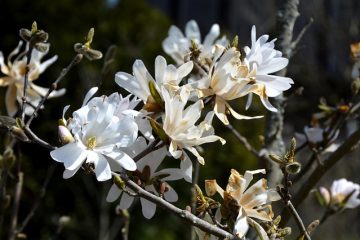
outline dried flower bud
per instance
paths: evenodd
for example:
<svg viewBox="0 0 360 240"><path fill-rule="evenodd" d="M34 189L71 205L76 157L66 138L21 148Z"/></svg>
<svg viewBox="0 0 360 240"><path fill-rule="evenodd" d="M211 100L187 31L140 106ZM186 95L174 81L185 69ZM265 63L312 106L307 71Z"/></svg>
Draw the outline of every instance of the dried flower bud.
<svg viewBox="0 0 360 240"><path fill-rule="evenodd" d="M297 162L294 162L287 164L285 167L286 172L291 175L294 175L299 173L301 169L301 164Z"/></svg>
<svg viewBox="0 0 360 240"><path fill-rule="evenodd" d="M205 180L205 189L207 196L212 196L216 194L217 192L217 185L218 187L216 180Z"/></svg>
<svg viewBox="0 0 360 240"><path fill-rule="evenodd" d="M35 44L34 48L40 52L43 52L44 53L48 51L49 49L49 44L41 42L40 42L36 44Z"/></svg>
<svg viewBox="0 0 360 240"><path fill-rule="evenodd" d="M19 34L22 39L27 42L30 41L32 34L30 30L23 28L19 30Z"/></svg>

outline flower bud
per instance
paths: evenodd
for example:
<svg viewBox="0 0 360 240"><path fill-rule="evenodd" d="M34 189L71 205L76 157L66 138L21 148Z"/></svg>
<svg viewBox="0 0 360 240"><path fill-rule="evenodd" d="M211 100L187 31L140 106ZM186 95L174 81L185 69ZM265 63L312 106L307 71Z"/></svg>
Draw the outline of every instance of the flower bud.
<svg viewBox="0 0 360 240"><path fill-rule="evenodd" d="M60 227L64 227L68 226L71 221L71 217L67 216L61 216L59 219L58 223Z"/></svg>
<svg viewBox="0 0 360 240"><path fill-rule="evenodd" d="M68 128L62 125L59 125L58 128L58 134L60 143L63 145L70 143L75 141L71 133Z"/></svg>
<svg viewBox="0 0 360 240"><path fill-rule="evenodd" d="M4 153L2 157L0 157L0 168L8 170L9 169L13 166L16 160L16 157L12 149L11 148L7 148L4 152Z"/></svg>
<svg viewBox="0 0 360 240"><path fill-rule="evenodd" d="M277 231L278 238L279 237L284 237L289 235L293 232L292 231L291 227L286 227L283 229L281 229Z"/></svg>
<svg viewBox="0 0 360 240"><path fill-rule="evenodd" d="M216 194L217 190L217 184L216 180L205 180L205 189L207 196L211 196L210 197Z"/></svg>

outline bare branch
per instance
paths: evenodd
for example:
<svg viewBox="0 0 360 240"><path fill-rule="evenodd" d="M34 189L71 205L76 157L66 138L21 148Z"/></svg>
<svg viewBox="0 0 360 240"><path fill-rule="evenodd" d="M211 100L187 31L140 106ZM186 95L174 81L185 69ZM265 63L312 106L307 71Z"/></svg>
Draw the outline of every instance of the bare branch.
<svg viewBox="0 0 360 240"><path fill-rule="evenodd" d="M145 190L132 181L125 175L122 176L125 182L127 187L128 187L140 196L162 207L176 215L181 218L187 221L192 225L202 230L218 237L225 238L229 240L236 239L240 240L238 237L226 231L199 218L194 215L188 211L179 208L175 206L161 198L150 193Z"/></svg>
<svg viewBox="0 0 360 240"><path fill-rule="evenodd" d="M341 146L326 159L323 162L325 163L322 165L318 165L317 167L306 181L306 184L302 185L302 186L294 198L294 206L297 207L303 202L308 195L311 190L328 170L331 168L340 160L347 154L352 151L353 147L357 145L360 140L360 129L358 129L349 137L345 141ZM286 212L282 212L282 225L286 224L289 219L289 214Z"/></svg>

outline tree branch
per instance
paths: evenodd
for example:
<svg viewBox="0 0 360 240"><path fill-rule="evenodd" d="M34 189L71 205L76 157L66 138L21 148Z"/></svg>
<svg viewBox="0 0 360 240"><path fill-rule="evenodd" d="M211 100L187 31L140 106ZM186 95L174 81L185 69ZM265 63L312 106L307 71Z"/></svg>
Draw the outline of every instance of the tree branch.
<svg viewBox="0 0 360 240"><path fill-rule="evenodd" d="M140 196L162 207L188 222L192 225L204 231L223 239L225 238L229 240L238 239L238 237L226 231L199 218L194 215L188 211L178 208L170 203L161 198L150 193L145 190L132 181L125 175L123 173L122 177L125 182L127 187L128 187Z"/></svg>
<svg viewBox="0 0 360 240"><path fill-rule="evenodd" d="M331 168L340 160L347 154L357 145L360 140L360 128L349 137L347 139L340 147L325 160L323 165L318 165L317 167L306 181L306 184L302 185L302 186L294 198L294 204L295 208L299 206L305 199L308 195L311 190L328 170ZM284 225L288 222L289 218L289 214L286 212L282 212L282 224Z"/></svg>
<svg viewBox="0 0 360 240"><path fill-rule="evenodd" d="M278 154L282 154L285 150L285 145L282 136L284 121L284 115L286 102L286 98L281 94L272 101L274 107L279 110L276 112L268 112L267 114L265 130L265 147L269 153ZM299 14L298 10L299 0L284 0L286 1L281 1L279 10L277 16L277 23L278 41L279 49L285 57L289 58L292 53L292 44L294 24ZM281 181L281 171L276 163L270 161L271 173L270 171L269 181L275 184ZM286 76L287 69L285 68L278 73L279 76Z"/></svg>

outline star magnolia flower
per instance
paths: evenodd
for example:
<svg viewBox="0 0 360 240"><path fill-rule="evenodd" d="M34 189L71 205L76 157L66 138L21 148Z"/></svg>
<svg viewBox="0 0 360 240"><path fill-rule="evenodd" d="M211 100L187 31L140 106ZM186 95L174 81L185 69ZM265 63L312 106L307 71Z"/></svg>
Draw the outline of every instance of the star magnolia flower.
<svg viewBox="0 0 360 240"><path fill-rule="evenodd" d="M88 93L85 98L83 106L73 113L73 117L68 126L74 136L75 141L54 150L50 153L51 157L56 161L64 163L65 169L63 176L65 178L70 178L77 172L84 162L94 164L94 170L98 181L104 181L112 178L111 170L116 169L123 168L130 171L136 170L136 164L127 154L120 149L122 147L129 147L134 143L137 137L138 127L134 120L134 116L137 112L132 110L134 103L127 98L123 98L117 92L109 96L95 97L88 101L98 88L93 88Z"/></svg>
<svg viewBox="0 0 360 240"><path fill-rule="evenodd" d="M343 178L342 179L336 180L332 183L330 190L326 189L328 188L320 187L320 193L328 206L330 205L333 206L341 206L341 208L355 208L359 206L360 206L360 198L358 198L358 197L360 193L360 185L347 180Z"/></svg>
<svg viewBox="0 0 360 240"><path fill-rule="evenodd" d="M162 195L166 201L175 202L178 200L178 196L176 192L166 181L170 181L179 180L183 178L187 181L191 183L192 173L192 164L190 160L181 161L180 168L170 168L159 170L157 170L165 157L167 153L166 148L164 147L150 153L141 159L136 163L137 167L137 171L132 174L133 180L136 182L146 190L157 196ZM108 192L107 199L108 202L112 202L120 197L120 201L118 207L121 209L126 209L130 207L134 200L134 197L121 190L114 183ZM156 204L153 203L143 198L140 198L143 216L148 219L152 218L154 216L156 209ZM135 156L147 148L145 140L140 137L133 146L131 151L130 156Z"/></svg>
<svg viewBox="0 0 360 240"><path fill-rule="evenodd" d="M297 133L295 134L298 140L300 145L307 142L312 148L316 147L318 148L322 148L324 152L333 152L338 148L338 144L334 143L334 142L337 138L339 134L339 130L336 131L333 135L330 140L327 141L327 145L325 147L324 144L324 136L325 130L322 128L317 126L313 127L304 126L304 134Z"/></svg>
<svg viewBox="0 0 360 240"><path fill-rule="evenodd" d="M253 25L251 32L251 48L246 46L244 50L246 54L246 58L245 58L250 70L255 72L255 78L256 82L259 86L259 90L252 92L259 96L263 104L268 110L276 112L278 110L274 108L268 100L268 97L275 97L280 95L284 91L289 89L294 82L291 78L276 76L271 74L279 71L284 68L288 65L288 59L283 57L281 52L274 49L275 45L274 46L275 39L267 43L269 36L267 35L263 35L256 40L256 29ZM247 108L249 107L252 101L252 94L250 94L248 99Z"/></svg>
<svg viewBox="0 0 360 240"><path fill-rule="evenodd" d="M215 45L215 51L212 65L210 66L209 75L197 81L192 81L189 85L198 90L199 97L206 97L215 95L215 101L214 110L216 115L225 125L229 124L226 114L228 112L237 119L248 119L259 118L263 116L252 117L241 115L234 110L227 101L233 100L244 96L248 94L252 91L254 92L258 89L257 85L253 84L253 79L251 78L254 72L249 72L248 66L241 61L240 56L240 52L235 48L231 48L227 50L223 47L219 45Z"/></svg>
<svg viewBox="0 0 360 240"><path fill-rule="evenodd" d="M162 56L158 56L155 61L155 80L150 74L141 60L136 60L133 65L133 75L124 72L120 72L116 73L115 78L116 83L128 91L141 99L145 103L149 103L153 102L151 91L149 86L150 82L155 86L157 92L161 95L161 86L164 86L169 89L176 92L179 88L179 84L183 78L187 76L191 71L193 67L193 62L188 62L184 64L177 68L173 65L167 65L166 59Z"/></svg>
<svg viewBox="0 0 360 240"><path fill-rule="evenodd" d="M20 49L23 44L21 40L18 45L9 55L5 65L3 53L0 50L0 62L1 72L7 76L0 77L0 87L8 87L6 92L5 99L6 108L9 116L14 116L18 110L18 106L16 101L20 104L22 104L22 99L23 93L25 72L27 59L24 52L19 54ZM31 60L30 60L28 77L29 83L27 90L27 102L31 105L36 107L49 89L41 87L34 84L33 81L39 78L40 74L44 72L46 68L57 60L57 56L55 56L42 63L40 61L48 52L43 53L33 48ZM65 88L57 91L53 91L50 95L49 98L61 96L65 93ZM32 115L34 108L28 105L25 108L25 115Z"/></svg>
<svg viewBox="0 0 360 240"><path fill-rule="evenodd" d="M251 186L249 186L254 174L262 173L266 174L264 169L252 171L246 171L244 176L240 175L236 170L232 169L228 184L225 191L216 183L216 180L206 180L206 191L209 196L213 195L217 192L223 197L224 201L222 208L223 219L229 217L224 215L236 214L234 215L230 215L236 218L234 228L234 234L241 238L245 235L248 230L250 225L257 229L258 234L260 234L262 239L269 239L264 229L257 222L252 219L253 218L263 221L271 221L273 216L270 204L272 201L276 201L280 199L280 197L275 189L267 189L267 183L265 179L261 179ZM238 212L234 212L234 208L238 208Z"/></svg>
<svg viewBox="0 0 360 240"><path fill-rule="evenodd" d="M225 145L225 140L215 135L212 125L213 112L209 112L203 122L196 126L194 125L199 119L201 115L201 110L204 106L201 100L198 101L184 109L187 101L182 101L179 96L172 96L162 87L162 94L164 98L165 106L165 114L163 117L163 129L170 139L169 151L172 156L177 159L183 156L183 151L186 149L196 156L199 163L204 164L204 159L200 155L195 147L208 142L222 141L220 142Z"/></svg>
<svg viewBox="0 0 360 240"><path fill-rule="evenodd" d="M190 54L191 41L195 42L201 51L200 59L208 58L212 58L212 54L215 40L219 37L220 33L220 29L218 24L214 24L211 28L209 33L205 37L203 43L201 43L201 36L199 28L195 20L191 20L186 24L185 31L185 37L180 29L175 26L171 26L168 33L168 37L163 41L162 45L165 52L173 58L175 62L179 65L184 63L186 58ZM228 40L224 37L215 42L223 46L228 46Z"/></svg>

